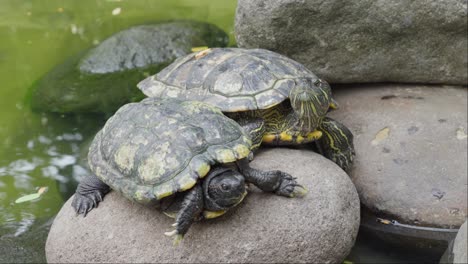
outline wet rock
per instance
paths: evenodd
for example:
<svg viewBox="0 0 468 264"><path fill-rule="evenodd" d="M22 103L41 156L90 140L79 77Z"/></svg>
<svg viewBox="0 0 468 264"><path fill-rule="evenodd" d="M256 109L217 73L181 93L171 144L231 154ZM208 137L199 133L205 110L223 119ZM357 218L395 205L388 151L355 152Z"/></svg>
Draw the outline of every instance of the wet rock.
<svg viewBox="0 0 468 264"><path fill-rule="evenodd" d="M442 1L435 0L421 1L381 1L367 0L363 1L313 0L308 1L298 0L238 0L235 27L238 46L245 48L264 48L284 54L302 63L319 76L332 83L381 82L389 81L394 82L466 84L468 71L467 66L467 4L466 0Z"/></svg>
<svg viewBox="0 0 468 264"><path fill-rule="evenodd" d="M389 85L352 85L334 89L334 96L341 108L329 115L341 121L353 131L355 148L357 153L353 170L349 173L359 193L362 204L376 215L408 225L449 229L456 229L463 224L467 215L467 162L467 140L466 136L467 126L467 91L466 87L441 86Z"/></svg>
<svg viewBox="0 0 468 264"><path fill-rule="evenodd" d="M111 113L126 103L142 99L143 95L136 87L137 83L146 77L156 73L177 58L191 52L191 48L199 46L220 47L226 46L228 42L228 36L223 31L211 24L191 21L176 21L162 24L136 26L117 33L105 40L97 46L74 56L54 68L32 86L31 91L31 100L32 108L39 111L47 111L63 113L74 112L100 112Z"/></svg>
<svg viewBox="0 0 468 264"><path fill-rule="evenodd" d="M348 176L335 164L319 155L307 150L271 149L257 155L252 166L261 169L280 169L291 173L310 190L304 198L290 199L261 192L253 187L244 202L236 208L219 218L195 223L191 228L182 243L177 247L172 247L172 240L164 236L163 232L168 230L174 221L156 210L132 203L115 192L111 192L97 209L89 213L86 218L76 216L68 200L56 218L49 235L46 247L47 262L189 262L208 262L212 263L227 262L245 262L282 263L286 262L331 263L340 263L346 257L355 241L359 224L359 202L357 194Z"/></svg>

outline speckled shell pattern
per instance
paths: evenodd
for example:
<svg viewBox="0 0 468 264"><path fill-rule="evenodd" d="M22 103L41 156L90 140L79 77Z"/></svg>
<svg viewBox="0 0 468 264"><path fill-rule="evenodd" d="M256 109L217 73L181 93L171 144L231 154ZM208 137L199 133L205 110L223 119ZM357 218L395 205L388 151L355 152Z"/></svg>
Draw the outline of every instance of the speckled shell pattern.
<svg viewBox="0 0 468 264"><path fill-rule="evenodd" d="M156 75L148 77L138 84L139 89L148 97L171 98L178 98L184 100L193 100L202 101L217 106L224 112L235 112L270 108L280 103L289 97L290 90L298 84L311 79L319 79L313 73L302 65L282 55L263 49L217 48L190 54L177 60Z"/></svg>
<svg viewBox="0 0 468 264"><path fill-rule="evenodd" d="M199 179L207 175L212 165L222 163L228 163L247 157L250 151L251 142L248 136L237 123L223 115L220 110L215 107L199 102L170 99L161 100L154 98L148 98L138 103L131 103L123 106L109 119L102 130L98 132L90 148L88 156L89 166L96 176L113 189L120 192L129 199L144 204L149 204L175 193L184 191L193 187Z"/></svg>

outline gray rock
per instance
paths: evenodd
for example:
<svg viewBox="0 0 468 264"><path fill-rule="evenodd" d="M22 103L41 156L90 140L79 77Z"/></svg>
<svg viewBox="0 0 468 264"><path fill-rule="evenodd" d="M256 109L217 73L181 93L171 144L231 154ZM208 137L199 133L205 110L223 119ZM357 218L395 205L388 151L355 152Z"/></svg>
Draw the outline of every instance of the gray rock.
<svg viewBox="0 0 468 264"><path fill-rule="evenodd" d="M116 33L92 49L77 54L55 67L33 85L30 89L31 105L34 110L67 113L99 112L112 113L125 103L141 100L144 96L136 87L137 83L146 77L158 72L178 57L191 53L191 48L199 46L222 47L228 45L228 37L225 32L213 25L207 23L191 21L175 21L166 23L136 26Z"/></svg>
<svg viewBox="0 0 468 264"><path fill-rule="evenodd" d="M467 243L468 239L467 234L467 222L465 222L460 228L454 240L451 241L447 249L444 254L440 259L440 263L461 263L465 264L468 263L468 258L467 253L468 247Z"/></svg>
<svg viewBox="0 0 468 264"><path fill-rule="evenodd" d="M279 263L286 262L340 263L346 257L354 243L358 231L360 216L358 195L348 176L335 164L319 155L312 152L286 149L271 149L257 155L252 166L261 169L279 169L289 172L308 188L309 192L304 198L290 199L261 192L253 187L246 199L241 205L219 218L195 223L178 247L172 247L172 240L164 236L163 232L169 230L173 220L158 211L132 203L115 192L111 192L100 205L85 218L76 216L71 206L71 199L66 203L57 216L49 234L46 246L47 262L190 262L230 263L247 262Z"/></svg>
<svg viewBox="0 0 468 264"><path fill-rule="evenodd" d="M219 46L226 46L229 40L227 35L223 31L211 24L191 21L179 21L175 22L153 25L146 25L136 26L126 30L116 33L88 52L78 65L79 70L83 72L103 74L105 73L129 70L136 68L145 68L149 65L166 63L171 62L177 58L186 55L191 52L191 47L204 46L214 47Z"/></svg>
<svg viewBox="0 0 468 264"><path fill-rule="evenodd" d="M440 1L436 0L412 1L377 1L373 0L353 1L327 0L238 0L235 26L238 46L246 48L264 48L284 54L302 63L319 76L332 83L381 82L387 81L398 82L467 84L467 5L467 0Z"/></svg>
<svg viewBox="0 0 468 264"><path fill-rule="evenodd" d="M360 85L348 86L333 90L335 98L340 105L340 109L329 115L341 121L354 133L356 156L354 167L350 174L360 196L361 202L374 213L387 216L404 224L442 228L457 228L463 224L467 215L467 110L467 89L463 87L439 86L389 85Z"/></svg>
<svg viewBox="0 0 468 264"><path fill-rule="evenodd" d="M468 246L467 224L466 220L465 222L461 227L454 242L453 249L453 253L454 257L453 259L453 263L468 263L468 258L467 254Z"/></svg>

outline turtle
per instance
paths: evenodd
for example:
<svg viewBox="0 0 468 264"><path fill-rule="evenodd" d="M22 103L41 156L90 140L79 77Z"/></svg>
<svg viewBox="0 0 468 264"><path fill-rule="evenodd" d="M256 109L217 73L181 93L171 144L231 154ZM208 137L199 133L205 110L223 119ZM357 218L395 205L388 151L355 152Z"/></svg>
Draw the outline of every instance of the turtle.
<svg viewBox="0 0 468 264"><path fill-rule="evenodd" d="M88 161L91 173L79 183L72 201L72 206L77 213L85 216L102 201L105 195L111 190L115 190L130 200L159 209L168 215L175 218L174 230L164 233L169 236L174 236L174 243L178 244L194 221L218 217L241 202L247 193L246 184L250 183L264 191L287 197L302 197L308 191L289 174L280 170L264 171L250 167L248 159L252 142L250 137L238 123L224 115L217 107L201 102L170 99L147 98L138 103L130 103L123 106L111 117L93 139L88 154Z"/></svg>
<svg viewBox="0 0 468 264"><path fill-rule="evenodd" d="M333 161L345 170L350 170L355 153L353 143L353 136L350 130L342 124L325 115L339 106L332 97L330 85L326 81L321 79L301 64L287 57L265 49L221 48L211 48L181 57L157 74L143 79L137 86L147 97L168 98L176 98L184 100L195 100L205 102L220 108L227 116L237 121L251 136L253 142L252 147L253 152L261 145L300 145L315 142L320 153Z"/></svg>

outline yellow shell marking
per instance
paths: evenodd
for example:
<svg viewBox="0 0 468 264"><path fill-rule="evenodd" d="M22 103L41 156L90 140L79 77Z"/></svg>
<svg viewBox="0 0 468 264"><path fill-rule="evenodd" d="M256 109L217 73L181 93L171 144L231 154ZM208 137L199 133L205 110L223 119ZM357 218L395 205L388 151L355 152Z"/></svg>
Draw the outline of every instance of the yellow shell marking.
<svg viewBox="0 0 468 264"><path fill-rule="evenodd" d="M138 190L134 193L134 197L133 198L137 201L141 203L149 203L151 200L150 196L149 198L146 190Z"/></svg>
<svg viewBox="0 0 468 264"><path fill-rule="evenodd" d="M225 163L228 162L232 162L236 160L234 153L229 149L225 149L220 151L217 153L218 160L219 160Z"/></svg>
<svg viewBox="0 0 468 264"><path fill-rule="evenodd" d="M193 52L198 52L208 49L208 46L200 46L198 47L192 47L191 50Z"/></svg>
<svg viewBox="0 0 468 264"><path fill-rule="evenodd" d="M199 52L195 55L195 59L199 59L205 56L213 50L209 49L206 49L204 50L203 50Z"/></svg>
<svg viewBox="0 0 468 264"><path fill-rule="evenodd" d="M181 189L180 190L180 191L184 191L189 189L193 187L197 181L189 176L190 175L186 175L186 177L181 177L181 179L179 179L178 183Z"/></svg>
<svg viewBox="0 0 468 264"><path fill-rule="evenodd" d="M242 145L238 145L234 147L234 149L237 153L239 157L240 158L247 157L250 152L250 151L246 146Z"/></svg>
<svg viewBox="0 0 468 264"><path fill-rule="evenodd" d="M133 169L134 163L134 158L136 153L138 149L138 145L124 145L119 148L114 157L115 162L119 167L122 170L127 172Z"/></svg>
<svg viewBox="0 0 468 264"><path fill-rule="evenodd" d="M160 185L156 187L155 186L154 193L155 197L159 200L165 197L169 196L173 194L173 191L170 184L169 183L165 183L165 184Z"/></svg>
<svg viewBox="0 0 468 264"><path fill-rule="evenodd" d="M201 179L202 178L207 175L210 170L210 165L205 163L203 164L199 167L197 173L198 171L198 175Z"/></svg>
<svg viewBox="0 0 468 264"><path fill-rule="evenodd" d="M203 215L205 219L210 219L218 217L226 213L228 211L203 211Z"/></svg>

